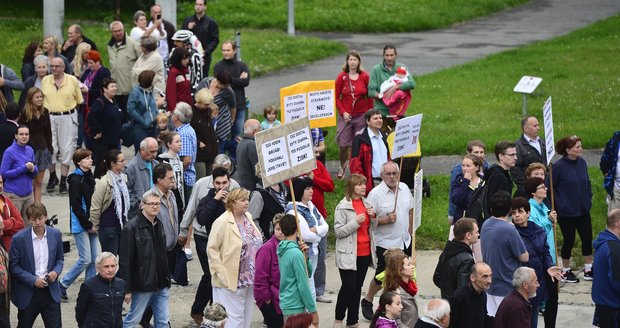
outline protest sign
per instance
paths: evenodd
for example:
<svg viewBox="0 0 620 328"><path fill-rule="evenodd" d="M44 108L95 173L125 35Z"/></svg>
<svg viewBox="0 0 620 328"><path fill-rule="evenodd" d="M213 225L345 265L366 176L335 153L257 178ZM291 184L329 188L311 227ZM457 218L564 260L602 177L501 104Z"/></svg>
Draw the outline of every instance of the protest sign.
<svg viewBox="0 0 620 328"><path fill-rule="evenodd" d="M414 196L413 194L414 200L414 232L421 225L422 211L423 187L423 171L421 168L418 173L416 173L414 180L415 181L414 186Z"/></svg>
<svg viewBox="0 0 620 328"><path fill-rule="evenodd" d="M291 122L302 117L308 117L311 128L327 127L336 125L337 113L335 103L335 84L334 80L329 80L325 81L305 81L286 87L280 89L281 117L283 123Z"/></svg>
<svg viewBox="0 0 620 328"><path fill-rule="evenodd" d="M555 149L554 135L552 113L552 99L550 96L545 103L543 107L543 112L545 135L546 152L547 160L547 166L550 163L554 155L556 154Z"/></svg>
<svg viewBox="0 0 620 328"><path fill-rule="evenodd" d="M394 158L398 158L417 151L418 142L420 131L422 117L422 113L414 116L408 117L401 119L396 122L394 144L392 148L391 157Z"/></svg>
<svg viewBox="0 0 620 328"><path fill-rule="evenodd" d="M309 121L307 117L303 117L299 119L283 125L259 132L255 136L256 143L262 181L264 186L269 186L306 173L316 169L316 162L312 140L309 128Z"/></svg>

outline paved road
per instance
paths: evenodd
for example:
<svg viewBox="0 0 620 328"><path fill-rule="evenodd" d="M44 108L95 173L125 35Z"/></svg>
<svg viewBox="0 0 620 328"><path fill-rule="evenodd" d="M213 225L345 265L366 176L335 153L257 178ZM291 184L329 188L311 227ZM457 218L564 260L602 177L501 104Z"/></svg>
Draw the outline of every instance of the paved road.
<svg viewBox="0 0 620 328"><path fill-rule="evenodd" d="M479 19L458 24L448 28L424 32L380 34L352 34L324 33L312 35L328 38L345 43L351 49L355 49L361 52L363 63L367 70L380 61L382 50L385 44L396 44L399 56L398 60L414 70L417 75L426 74L484 57L488 55L543 40L563 35L597 21L614 15L620 12L620 2L615 0L534 0L527 4ZM298 66L258 78L252 80L246 94L251 100L251 111L261 114L264 106L270 103L279 104L279 88L306 80L321 80L334 79L344 62L344 54L305 65Z"/></svg>

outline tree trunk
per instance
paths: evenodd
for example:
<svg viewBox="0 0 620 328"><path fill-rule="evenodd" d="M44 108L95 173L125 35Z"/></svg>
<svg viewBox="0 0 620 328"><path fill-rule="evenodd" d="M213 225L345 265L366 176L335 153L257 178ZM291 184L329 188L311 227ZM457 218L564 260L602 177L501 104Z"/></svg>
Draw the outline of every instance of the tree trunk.
<svg viewBox="0 0 620 328"><path fill-rule="evenodd" d="M64 0L44 0L44 35L55 35L61 45L64 41L63 34L63 29L64 15L65 7Z"/></svg>

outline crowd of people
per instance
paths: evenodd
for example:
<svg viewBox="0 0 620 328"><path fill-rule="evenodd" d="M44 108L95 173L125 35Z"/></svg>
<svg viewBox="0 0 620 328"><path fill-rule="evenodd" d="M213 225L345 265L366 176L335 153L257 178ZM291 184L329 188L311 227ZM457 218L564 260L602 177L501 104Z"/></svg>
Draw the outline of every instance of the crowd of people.
<svg viewBox="0 0 620 328"><path fill-rule="evenodd" d="M339 170L334 178L346 179L344 195L332 214L325 208L325 194L334 193L334 181L325 166L324 130L312 129L317 168L285 183L262 185L255 133L280 125L274 104L264 108L264 122L247 118L248 101L244 90L250 83L250 68L237 58L234 41L219 41L218 24L206 14L207 0L195 0L195 13L185 19L180 30L163 18L160 5L134 13L134 27L127 34L121 21L110 23L109 68L103 64L96 44L84 35L80 25L70 25L64 44L51 35L26 47L20 79L12 68L1 65L0 88L0 215L0 294L0 326L9 327L9 301L18 308L18 327L31 327L40 313L46 327L61 327L60 302L69 298L68 289L83 272L85 279L77 295L75 318L79 327L168 327L171 284L188 285L187 261L192 258L191 238L203 273L188 314L202 327L250 327L254 309L260 309L265 327L319 327L318 302L333 303L326 293L327 232L335 232L335 262L342 284L335 300L334 327L360 327L360 312L372 327L537 327L539 311L547 327L555 327L558 305L558 282L579 283L570 265L577 231L584 261L583 280L593 281L592 296L596 305L595 322L602 327L615 327L620 311L619 265L615 262L620 253L620 131L609 142L600 161L609 203L607 227L593 243L591 216L592 190L579 136L560 138L555 149L562 156L549 171L538 119L530 115L521 121L522 134L515 142L501 141L494 146L496 165L485 161L485 142L470 140L463 160L451 170L448 218L451 231L432 278L442 294L419 312L416 299L418 288L415 272L413 195L408 185L399 181L401 169L391 158L386 134L405 116L415 84L410 70L398 61L395 46L384 46L382 61L366 72L359 52L350 50L335 81ZM65 273L62 236L52 225L42 198L43 177L49 171L47 193L68 194L70 230L79 258ZM563 233L562 251L556 254L555 224ZM211 68L212 54L220 44L223 58ZM133 147L135 154L127 163L120 146ZM364 297L365 276L372 267L375 271ZM22 92L16 103L13 90ZM377 308L373 301L381 291ZM122 317L123 302L129 306Z"/></svg>

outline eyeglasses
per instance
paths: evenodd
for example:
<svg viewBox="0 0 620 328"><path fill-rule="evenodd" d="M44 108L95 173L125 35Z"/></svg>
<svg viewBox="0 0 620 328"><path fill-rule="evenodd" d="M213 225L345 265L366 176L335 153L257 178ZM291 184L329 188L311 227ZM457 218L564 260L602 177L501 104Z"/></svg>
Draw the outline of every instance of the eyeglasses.
<svg viewBox="0 0 620 328"><path fill-rule="evenodd" d="M535 189L539 190L540 189L546 189L544 190L548 189L548 187L544 185L540 185L542 186L539 186Z"/></svg>
<svg viewBox="0 0 620 328"><path fill-rule="evenodd" d="M144 205L147 205L153 207L157 207L161 205L161 202L143 202Z"/></svg>
<svg viewBox="0 0 620 328"><path fill-rule="evenodd" d="M64 66L62 65L50 65L51 68L61 68Z"/></svg>

